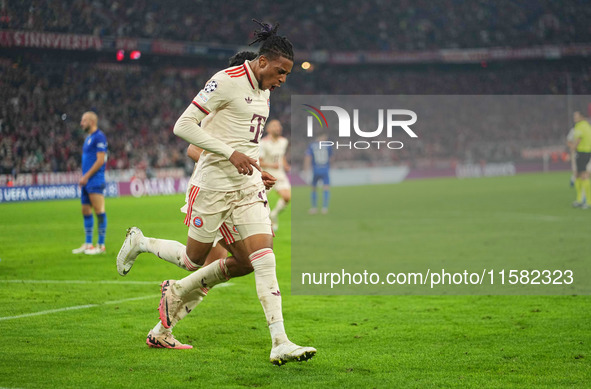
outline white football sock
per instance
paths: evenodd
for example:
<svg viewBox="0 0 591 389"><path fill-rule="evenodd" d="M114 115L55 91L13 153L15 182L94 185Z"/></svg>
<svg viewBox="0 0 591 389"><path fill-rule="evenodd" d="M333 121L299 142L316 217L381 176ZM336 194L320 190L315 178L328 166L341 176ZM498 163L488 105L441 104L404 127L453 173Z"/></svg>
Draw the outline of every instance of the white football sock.
<svg viewBox="0 0 591 389"><path fill-rule="evenodd" d="M268 325L271 336L273 342L272 347L285 343L290 342L286 334L283 321L279 321Z"/></svg>
<svg viewBox="0 0 591 389"><path fill-rule="evenodd" d="M187 301L184 305L183 309L177 314L177 324L181 320L193 310L197 305L201 303L203 299L208 293L201 289L197 289L186 296L185 297ZM153 331L159 334L168 333L172 332L173 326L167 329L162 324L160 320L157 325L153 329Z"/></svg>
<svg viewBox="0 0 591 389"><path fill-rule="evenodd" d="M273 347L289 341L284 329L281 302L281 296L276 276L275 256L272 249L266 248L253 253L249 256L254 270L257 293L265 314L273 342Z"/></svg>
<svg viewBox="0 0 591 389"><path fill-rule="evenodd" d="M201 268L183 279L177 281L173 286L174 293L184 299L185 299L188 294L199 289L205 293L217 284L225 282L230 279L230 278L226 264L226 257L215 261L207 266Z"/></svg>
<svg viewBox="0 0 591 389"><path fill-rule="evenodd" d="M285 208L286 204L286 202L282 199L284 198L279 198L279 199L270 214L270 218L272 219L276 219L279 213Z"/></svg>
<svg viewBox="0 0 591 389"><path fill-rule="evenodd" d="M160 321L159 321L152 331L158 334L170 333L171 331L171 329L167 329L162 325Z"/></svg>
<svg viewBox="0 0 591 389"><path fill-rule="evenodd" d="M145 238L140 239L139 245L142 252L150 252L167 261L183 269L190 271L195 271L201 267L191 261L186 254L186 246L176 241L143 237Z"/></svg>

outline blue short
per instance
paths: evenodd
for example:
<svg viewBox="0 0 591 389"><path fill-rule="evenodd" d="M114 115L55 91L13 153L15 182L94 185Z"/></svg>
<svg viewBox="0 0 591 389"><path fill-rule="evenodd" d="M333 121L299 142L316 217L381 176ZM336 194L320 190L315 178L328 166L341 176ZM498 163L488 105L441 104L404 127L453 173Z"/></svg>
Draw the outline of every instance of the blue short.
<svg viewBox="0 0 591 389"><path fill-rule="evenodd" d="M317 187L318 181L322 180L323 184L323 185L327 186L330 185L330 180L328 171L325 171L321 172L314 172L313 176L312 185L313 187Z"/></svg>
<svg viewBox="0 0 591 389"><path fill-rule="evenodd" d="M100 184L88 184L82 187L81 190L81 203L84 204L91 205L89 194L94 193L100 194L104 196L105 196L105 191L106 185L107 184L104 183Z"/></svg>

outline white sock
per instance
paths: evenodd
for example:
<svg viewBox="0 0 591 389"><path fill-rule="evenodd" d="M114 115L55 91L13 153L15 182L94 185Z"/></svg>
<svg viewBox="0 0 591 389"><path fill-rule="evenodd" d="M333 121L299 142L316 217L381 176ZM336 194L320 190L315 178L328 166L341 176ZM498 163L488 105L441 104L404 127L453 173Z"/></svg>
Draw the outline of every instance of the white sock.
<svg viewBox="0 0 591 389"><path fill-rule="evenodd" d="M286 204L286 202L282 199L284 198L279 198L279 199L270 214L271 219L273 219L277 218L278 214L285 208Z"/></svg>
<svg viewBox="0 0 591 389"><path fill-rule="evenodd" d="M266 248L253 253L249 256L254 270L257 293L265 314L273 342L273 348L277 345L288 341L283 325L283 320L281 302L281 297L275 271L275 256L272 249Z"/></svg>
<svg viewBox="0 0 591 389"><path fill-rule="evenodd" d="M158 334L170 333L172 331L171 329L167 329L163 326L161 322L159 321L152 331Z"/></svg>
<svg viewBox="0 0 591 389"><path fill-rule="evenodd" d="M185 297L187 301L184 305L183 309L177 314L178 318L177 323L181 320L193 310L198 304L202 302L203 299L208 293L201 290L202 289L198 289L190 293ZM172 332L173 326L168 329L164 327L160 321L153 329L154 332L160 334L168 333Z"/></svg>
<svg viewBox="0 0 591 389"><path fill-rule="evenodd" d="M217 284L225 282L230 279L230 278L226 264L226 257L215 261L207 266L201 268L183 279L177 281L173 286L174 293L178 295L184 299L188 294L196 290L200 290L205 293Z"/></svg>
<svg viewBox="0 0 591 389"><path fill-rule="evenodd" d="M149 252L181 268L190 271L194 271L201 267L191 261L186 254L186 246L176 241L143 237L139 244L142 252Z"/></svg>
<svg viewBox="0 0 591 389"><path fill-rule="evenodd" d="M273 342L272 347L274 347L280 344L289 342L284 327L283 321L279 321L268 325L271 336Z"/></svg>

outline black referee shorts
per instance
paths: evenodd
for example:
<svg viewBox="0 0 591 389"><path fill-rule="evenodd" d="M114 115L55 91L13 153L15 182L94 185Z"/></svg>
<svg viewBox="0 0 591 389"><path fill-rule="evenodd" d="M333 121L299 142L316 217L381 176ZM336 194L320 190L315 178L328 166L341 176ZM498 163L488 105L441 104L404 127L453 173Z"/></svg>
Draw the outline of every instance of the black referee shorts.
<svg viewBox="0 0 591 389"><path fill-rule="evenodd" d="M576 163L577 171L578 173L585 172L588 164L591 158L591 153L580 152L576 152Z"/></svg>

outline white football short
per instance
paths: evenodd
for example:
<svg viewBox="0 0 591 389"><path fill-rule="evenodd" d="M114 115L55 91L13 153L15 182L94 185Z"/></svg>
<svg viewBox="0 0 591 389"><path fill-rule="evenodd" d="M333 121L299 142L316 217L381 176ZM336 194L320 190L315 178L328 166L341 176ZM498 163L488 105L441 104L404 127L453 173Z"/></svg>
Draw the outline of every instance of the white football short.
<svg viewBox="0 0 591 389"><path fill-rule="evenodd" d="M291 189L291 185L288 177L284 170L269 170L268 172L277 179L272 189L274 189L278 191L283 190L289 190Z"/></svg>
<svg viewBox="0 0 591 389"><path fill-rule="evenodd" d="M189 195L187 201L187 209L185 223L189 228L188 236L202 243L216 243L223 238L225 242L229 244L256 234L273 234L269 214L269 207L264 187L262 183L243 190L228 192L213 191L193 186L189 189Z"/></svg>
<svg viewBox="0 0 591 389"><path fill-rule="evenodd" d="M283 190L289 190L291 189L291 185L287 176L284 172L283 174L278 177L277 178L276 176L277 180L273 188L274 189L278 191Z"/></svg>

